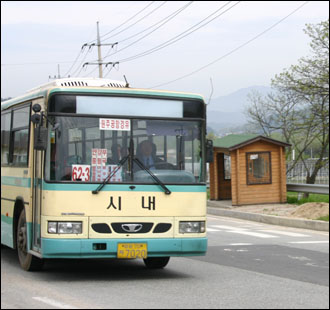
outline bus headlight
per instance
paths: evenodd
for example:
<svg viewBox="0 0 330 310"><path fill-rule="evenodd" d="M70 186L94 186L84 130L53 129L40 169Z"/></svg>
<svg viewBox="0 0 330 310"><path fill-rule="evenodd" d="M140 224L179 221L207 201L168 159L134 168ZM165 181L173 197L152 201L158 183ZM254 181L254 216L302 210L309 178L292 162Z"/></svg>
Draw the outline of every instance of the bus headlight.
<svg viewBox="0 0 330 310"><path fill-rule="evenodd" d="M205 231L205 221L185 221L179 223L179 232L184 234L185 233L204 233Z"/></svg>
<svg viewBox="0 0 330 310"><path fill-rule="evenodd" d="M81 234L82 232L82 222L48 222L48 233L53 234Z"/></svg>

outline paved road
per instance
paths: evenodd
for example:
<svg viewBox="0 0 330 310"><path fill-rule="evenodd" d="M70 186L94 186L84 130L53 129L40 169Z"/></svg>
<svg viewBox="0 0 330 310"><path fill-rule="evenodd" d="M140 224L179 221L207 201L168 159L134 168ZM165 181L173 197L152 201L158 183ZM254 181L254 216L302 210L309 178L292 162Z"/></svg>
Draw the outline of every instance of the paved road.
<svg viewBox="0 0 330 310"><path fill-rule="evenodd" d="M5 248L1 250L1 309L15 308L19 309L28 308L40 309L67 308L145 308L253 308L329 308L329 233L273 226L233 219L209 216L208 224L209 249L207 256L191 258L172 258L168 266L163 270L153 271L145 269L143 262L138 260L128 261L108 260L59 260L46 262L44 271L36 273L26 273L19 268L15 254L12 250Z"/></svg>

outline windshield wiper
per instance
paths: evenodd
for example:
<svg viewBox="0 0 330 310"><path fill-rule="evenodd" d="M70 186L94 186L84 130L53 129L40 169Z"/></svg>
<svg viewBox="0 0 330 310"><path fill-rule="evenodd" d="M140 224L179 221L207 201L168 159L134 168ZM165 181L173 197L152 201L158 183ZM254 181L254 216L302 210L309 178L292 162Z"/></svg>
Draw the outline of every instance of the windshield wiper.
<svg viewBox="0 0 330 310"><path fill-rule="evenodd" d="M161 186L165 193L167 195L171 194L171 192L159 179L151 170L146 167L145 166L138 158L134 157L133 151L134 149L134 143L132 138L130 141L129 154L126 156L120 161L115 169L111 172L108 175L105 179L102 184L100 184L96 190L92 191L92 194L98 194L98 193L112 177L124 164L128 159L130 159L129 166L133 174L133 164L132 166L133 161L137 163L139 167L147 172L154 180L159 186ZM130 177L133 177L132 173Z"/></svg>
<svg viewBox="0 0 330 310"><path fill-rule="evenodd" d="M163 188L166 195L172 194L171 193L171 191L166 187L164 183L162 183L156 175L142 163L137 157L133 158L133 162L134 160L140 167L141 168L147 172L156 182L159 185Z"/></svg>
<svg viewBox="0 0 330 310"><path fill-rule="evenodd" d="M103 183L98 186L96 190L92 191L92 194L98 194L98 193L105 185L117 172L124 164L126 161L130 156L131 155L128 155L123 158L122 158L118 164L115 169L110 172L109 172L108 176L104 179Z"/></svg>

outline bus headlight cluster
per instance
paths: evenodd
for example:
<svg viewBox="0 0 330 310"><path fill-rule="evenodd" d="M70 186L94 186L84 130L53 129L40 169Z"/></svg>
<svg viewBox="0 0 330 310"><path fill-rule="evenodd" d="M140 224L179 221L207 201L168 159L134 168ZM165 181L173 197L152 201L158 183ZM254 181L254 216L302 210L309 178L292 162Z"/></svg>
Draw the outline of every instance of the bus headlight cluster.
<svg viewBox="0 0 330 310"><path fill-rule="evenodd" d="M48 222L48 233L51 234L81 234L82 232L82 222Z"/></svg>
<svg viewBox="0 0 330 310"><path fill-rule="evenodd" d="M179 223L179 232L182 233L204 233L205 231L205 221L185 221Z"/></svg>

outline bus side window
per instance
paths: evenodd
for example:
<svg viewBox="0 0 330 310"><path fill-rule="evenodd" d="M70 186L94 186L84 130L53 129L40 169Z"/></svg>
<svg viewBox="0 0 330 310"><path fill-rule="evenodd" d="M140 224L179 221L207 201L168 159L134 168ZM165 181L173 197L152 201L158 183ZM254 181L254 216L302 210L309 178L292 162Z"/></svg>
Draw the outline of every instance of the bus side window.
<svg viewBox="0 0 330 310"><path fill-rule="evenodd" d="M28 165L28 156L29 134L29 122L30 106L22 108L13 111L13 122L12 126L11 147L11 160L14 166L24 167Z"/></svg>
<svg viewBox="0 0 330 310"><path fill-rule="evenodd" d="M9 145L10 137L11 117L11 113L6 113L1 115L1 164L4 165L8 165L9 163Z"/></svg>

